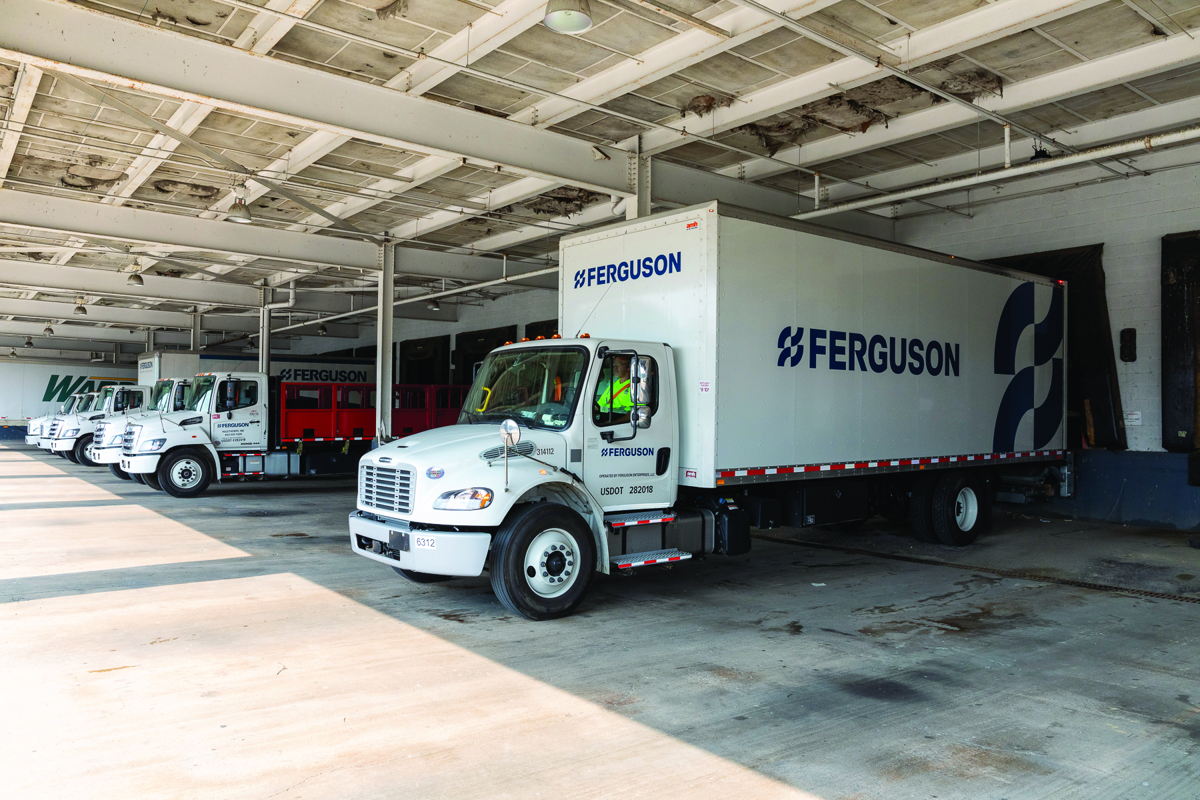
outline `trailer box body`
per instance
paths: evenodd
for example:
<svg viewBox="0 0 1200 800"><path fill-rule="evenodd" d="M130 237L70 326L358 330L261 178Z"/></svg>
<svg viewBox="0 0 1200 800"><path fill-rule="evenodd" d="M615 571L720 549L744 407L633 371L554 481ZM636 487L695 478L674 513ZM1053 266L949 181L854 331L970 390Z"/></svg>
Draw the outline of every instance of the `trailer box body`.
<svg viewBox="0 0 1200 800"><path fill-rule="evenodd" d="M715 202L564 238L560 246L560 316L562 333L664 342L674 350L680 408L679 485L707 488L730 484L871 472L926 463L1056 457L1064 447L1065 289L1055 281L787 220L724 208Z"/></svg>

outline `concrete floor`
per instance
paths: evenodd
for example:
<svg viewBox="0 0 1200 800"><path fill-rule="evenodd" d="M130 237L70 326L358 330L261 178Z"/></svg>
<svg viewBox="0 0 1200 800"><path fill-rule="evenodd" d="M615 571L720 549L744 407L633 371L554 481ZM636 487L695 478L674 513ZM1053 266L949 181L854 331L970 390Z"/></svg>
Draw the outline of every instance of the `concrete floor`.
<svg viewBox="0 0 1200 800"><path fill-rule="evenodd" d="M188 502L19 446L0 447L0 639L2 643L0 763L5 795L16 798L739 798L873 799L920 798L1200 798L1200 604L1007 578L981 571L759 540L752 555L596 580L581 613L566 620L535 624L503 613L483 577L419 587L348 551L344 518L354 499L351 481L235 484ZM814 541L1200 597L1200 554L1181 534L1007 513L989 538L964 551L912 543L879 523L848 537L826 532L773 532Z"/></svg>

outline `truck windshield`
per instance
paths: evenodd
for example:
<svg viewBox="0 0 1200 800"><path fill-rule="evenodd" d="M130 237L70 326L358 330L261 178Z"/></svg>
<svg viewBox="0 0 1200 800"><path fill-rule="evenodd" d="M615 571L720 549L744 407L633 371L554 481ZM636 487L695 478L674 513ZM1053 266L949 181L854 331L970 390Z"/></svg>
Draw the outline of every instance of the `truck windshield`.
<svg viewBox="0 0 1200 800"><path fill-rule="evenodd" d="M467 396L459 419L460 423L495 422L511 416L527 426L562 430L570 423L587 361L586 351L581 348L558 347L541 349L523 349L493 352L486 357Z"/></svg>
<svg viewBox="0 0 1200 800"><path fill-rule="evenodd" d="M98 400L96 404L95 408L99 410L106 410L111 407L111 399L116 388L112 386L107 386L102 389Z"/></svg>
<svg viewBox="0 0 1200 800"><path fill-rule="evenodd" d="M211 395L216 382L216 376L210 375L197 376L189 391L186 402L186 409L190 411L207 411Z"/></svg>
<svg viewBox="0 0 1200 800"><path fill-rule="evenodd" d="M163 379L156 382L153 389L149 407L159 411L166 411L170 410L167 405L173 383L172 379Z"/></svg>
<svg viewBox="0 0 1200 800"><path fill-rule="evenodd" d="M79 398L73 394L60 406L59 414L63 415L70 414Z"/></svg>
<svg viewBox="0 0 1200 800"><path fill-rule="evenodd" d="M96 394L87 394L80 398L73 412L79 414L86 412L91 409L93 401L96 397Z"/></svg>

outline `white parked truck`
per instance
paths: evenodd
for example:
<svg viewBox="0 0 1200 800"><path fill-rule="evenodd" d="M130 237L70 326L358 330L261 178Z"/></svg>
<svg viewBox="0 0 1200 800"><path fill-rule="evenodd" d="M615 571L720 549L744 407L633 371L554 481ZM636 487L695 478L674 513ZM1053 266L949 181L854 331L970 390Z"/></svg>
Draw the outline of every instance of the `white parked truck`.
<svg viewBox="0 0 1200 800"><path fill-rule="evenodd" d="M193 497L203 493L212 481L353 474L358 458L369 446L370 435L359 427L329 437L288 439L283 435L289 407L304 406L296 413L316 415L336 429L339 420L360 416L373 405L371 385L360 383L281 383L279 379L255 372L198 373L191 381L183 410L145 416L127 425L118 468L151 487L178 497Z"/></svg>
<svg viewBox="0 0 1200 800"><path fill-rule="evenodd" d="M81 395L73 393L63 400L58 408L54 413L30 419L27 423L25 441L26 445L38 446L39 440L44 434L48 433L50 425L58 418L70 414Z"/></svg>
<svg viewBox="0 0 1200 800"><path fill-rule="evenodd" d="M348 522L353 550L420 581L490 572L491 586L504 606L533 620L567 615L580 601L593 573L675 563L700 555L745 553L751 546L750 529L852 522L877 513L908 517L916 534L950 544L966 544L988 526L993 483L1008 471L1051 484L1064 457L1065 287L1052 280L805 224L726 208L714 202L562 238L560 249L560 326L571 337L506 345L490 353L481 365L457 425L412 435L366 453L360 463L357 505Z"/></svg>
<svg viewBox="0 0 1200 800"><path fill-rule="evenodd" d="M108 417L98 422L93 437L90 458L98 465L107 465L114 476L127 480L131 478L130 474L121 469L119 464L125 439L125 433L128 426L161 414L184 410L186 406L187 392L192 380L188 378L164 378L154 382L146 407L124 417L116 416Z"/></svg>
<svg viewBox="0 0 1200 800"><path fill-rule="evenodd" d="M100 391L82 391L70 396L74 401L68 410L55 416L47 423L43 425L36 445L41 449L53 452L66 459L68 455L62 451L55 451L52 446L57 437L63 420L74 415L89 412L99 397Z"/></svg>
<svg viewBox="0 0 1200 800"><path fill-rule="evenodd" d="M100 421L122 419L131 413L143 409L151 392L151 387L140 385L109 385L99 390L93 404L87 409L77 408L71 413L63 416L54 432L50 447L52 451L61 453L70 461L86 466L97 466L91 455L92 445L96 428Z"/></svg>

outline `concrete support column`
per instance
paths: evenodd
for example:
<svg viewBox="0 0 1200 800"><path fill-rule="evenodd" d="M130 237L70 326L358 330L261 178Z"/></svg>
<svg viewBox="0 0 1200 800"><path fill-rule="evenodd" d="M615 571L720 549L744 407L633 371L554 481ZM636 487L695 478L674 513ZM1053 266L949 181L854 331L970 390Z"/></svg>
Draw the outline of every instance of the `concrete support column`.
<svg viewBox="0 0 1200 800"><path fill-rule="evenodd" d="M394 331L394 312L393 308L396 246L390 242L384 242L379 247L379 272L377 289L376 336L376 445L383 444L392 439L393 364L392 357Z"/></svg>
<svg viewBox="0 0 1200 800"><path fill-rule="evenodd" d="M201 335L202 315L199 313L193 313L191 317L190 341L190 351L198 351L201 345Z"/></svg>
<svg viewBox="0 0 1200 800"><path fill-rule="evenodd" d="M270 375L271 357L271 312L270 303L272 290L264 288L261 292L261 301L258 336L258 349L259 353L258 364L258 371L266 375Z"/></svg>
<svg viewBox="0 0 1200 800"><path fill-rule="evenodd" d="M153 352L155 348L155 331L152 329L148 329L146 333L146 341L145 348L146 352Z"/></svg>

